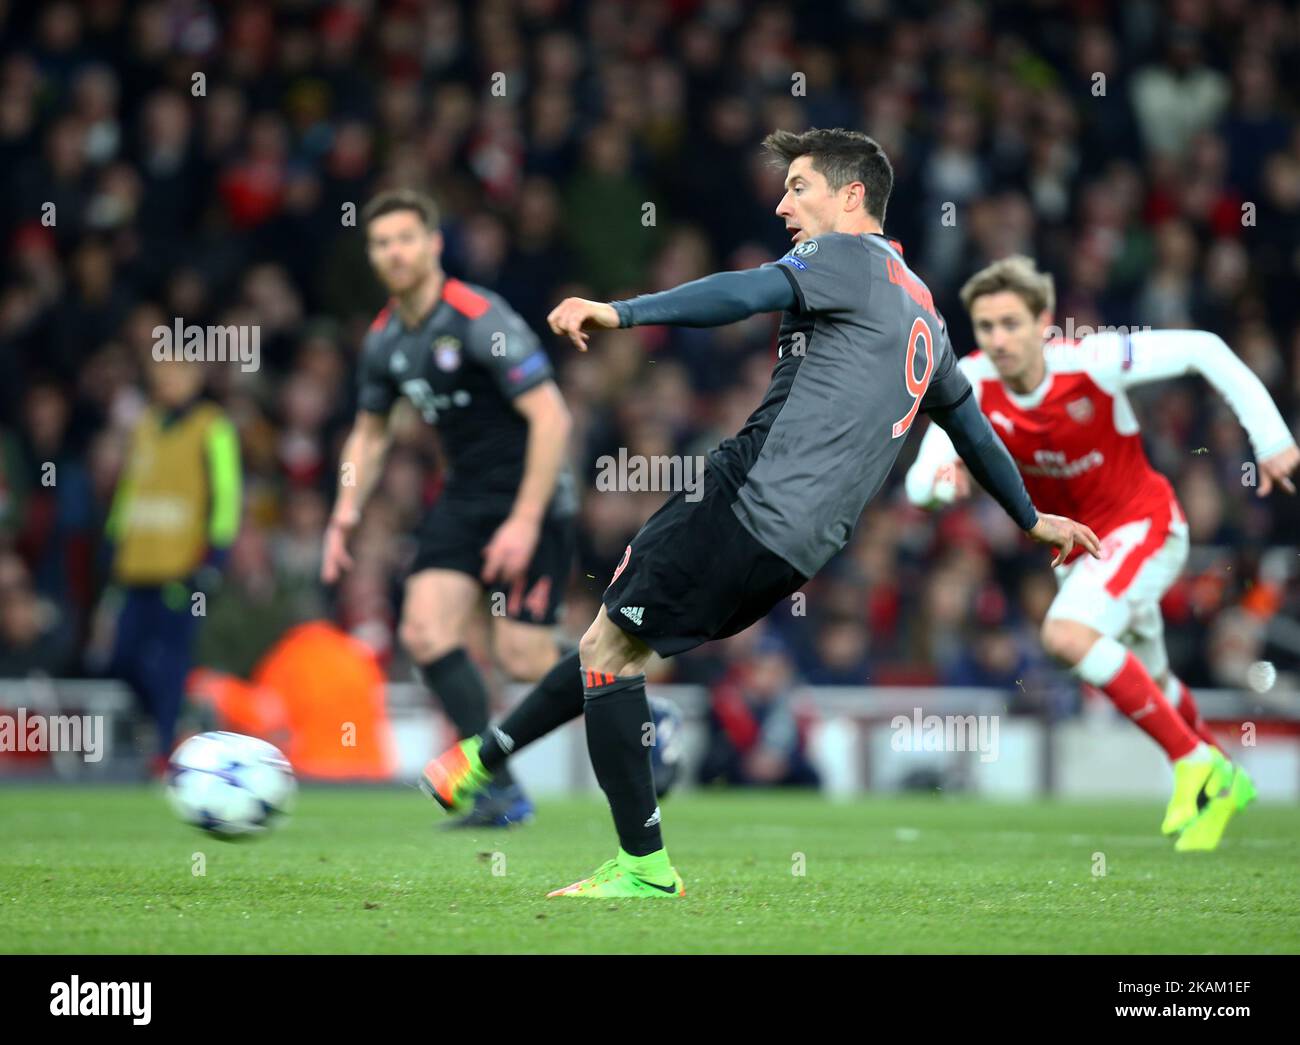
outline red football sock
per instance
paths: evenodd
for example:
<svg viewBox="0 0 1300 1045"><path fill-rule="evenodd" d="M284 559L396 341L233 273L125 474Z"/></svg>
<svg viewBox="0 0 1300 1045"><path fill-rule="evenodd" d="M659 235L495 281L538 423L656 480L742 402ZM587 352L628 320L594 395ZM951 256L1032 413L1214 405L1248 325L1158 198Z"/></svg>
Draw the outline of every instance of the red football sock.
<svg viewBox="0 0 1300 1045"><path fill-rule="evenodd" d="M1202 740L1172 705L1142 665L1131 652L1127 652L1121 669L1109 682L1100 687L1112 701L1116 707L1158 743L1172 761L1191 753Z"/></svg>
<svg viewBox="0 0 1300 1045"><path fill-rule="evenodd" d="M1179 701L1175 706L1180 716L1201 740L1214 747L1222 753L1222 748L1202 718L1197 705L1190 690L1181 679L1174 678L1173 683L1179 688L1180 696Z"/></svg>

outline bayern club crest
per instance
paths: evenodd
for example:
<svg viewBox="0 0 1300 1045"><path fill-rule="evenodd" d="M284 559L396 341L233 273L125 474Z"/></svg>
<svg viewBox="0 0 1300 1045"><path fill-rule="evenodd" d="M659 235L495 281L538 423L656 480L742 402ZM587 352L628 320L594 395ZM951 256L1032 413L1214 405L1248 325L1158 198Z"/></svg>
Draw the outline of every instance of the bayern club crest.
<svg viewBox="0 0 1300 1045"><path fill-rule="evenodd" d="M444 336L436 339L432 347L436 367L445 372L453 372L459 368L461 361L461 341L453 336Z"/></svg>
<svg viewBox="0 0 1300 1045"><path fill-rule="evenodd" d="M1095 413L1091 399L1085 396L1071 401L1066 406L1067 413L1076 423L1085 424L1092 420Z"/></svg>

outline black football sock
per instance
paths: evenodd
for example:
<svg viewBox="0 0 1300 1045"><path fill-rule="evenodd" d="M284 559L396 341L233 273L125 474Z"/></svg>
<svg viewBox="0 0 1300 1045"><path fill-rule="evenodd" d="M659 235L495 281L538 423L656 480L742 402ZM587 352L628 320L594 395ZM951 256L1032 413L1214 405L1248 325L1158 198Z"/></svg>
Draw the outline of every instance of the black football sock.
<svg viewBox="0 0 1300 1045"><path fill-rule="evenodd" d="M659 809L654 785L649 738L652 719L646 694L645 675L618 676L584 669L586 728L590 758L597 779L608 800L622 849L631 856L640 857L663 849Z"/></svg>
<svg viewBox="0 0 1300 1045"><path fill-rule="evenodd" d="M575 649L555 664L530 692L505 718L499 725L488 729L484 734L479 756L485 768L499 775L510 755L582 714L584 707L584 694L578 653Z"/></svg>
<svg viewBox="0 0 1300 1045"><path fill-rule="evenodd" d="M483 733L488 724L488 694L482 676L462 646L419 668L420 677L436 697L463 740ZM514 783L508 772L503 768L495 773L493 783L508 786Z"/></svg>

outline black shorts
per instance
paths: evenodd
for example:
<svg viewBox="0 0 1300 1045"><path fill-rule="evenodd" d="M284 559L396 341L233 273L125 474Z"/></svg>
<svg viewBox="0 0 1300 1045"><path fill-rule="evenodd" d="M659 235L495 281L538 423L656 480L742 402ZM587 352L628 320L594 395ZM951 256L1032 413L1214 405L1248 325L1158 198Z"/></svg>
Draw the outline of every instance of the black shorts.
<svg viewBox="0 0 1300 1045"><path fill-rule="evenodd" d="M671 497L633 537L602 599L609 619L664 657L674 656L710 640L734 635L766 616L777 604L803 586L809 579L752 537L733 512L731 496L716 480L711 467L706 467L701 499L688 501L684 490Z"/></svg>
<svg viewBox="0 0 1300 1045"><path fill-rule="evenodd" d="M443 494L429 512L418 534L418 550L409 574L431 569L446 569L468 574L478 581L483 565L483 550L510 513L513 498L472 498ZM507 618L525 623L554 625L561 615L576 546L575 516L547 514L541 525L538 542L524 580L511 584L498 583L487 588L495 606L500 604Z"/></svg>

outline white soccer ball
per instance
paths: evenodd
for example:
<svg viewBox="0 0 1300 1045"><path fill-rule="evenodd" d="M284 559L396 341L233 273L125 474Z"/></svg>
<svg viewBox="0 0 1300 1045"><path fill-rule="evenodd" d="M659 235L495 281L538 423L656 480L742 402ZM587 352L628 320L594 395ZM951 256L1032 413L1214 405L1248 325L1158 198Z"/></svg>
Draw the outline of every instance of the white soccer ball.
<svg viewBox="0 0 1300 1045"><path fill-rule="evenodd" d="M296 781L290 763L276 747L262 740L231 732L222 731L199 734L183 742L171 756L167 780L168 799L181 819L212 834L225 838L259 834L288 817L296 790Z"/></svg>
<svg viewBox="0 0 1300 1045"><path fill-rule="evenodd" d="M1266 693L1272 689L1277 680L1277 671L1272 662L1264 661L1258 661L1251 664L1247 670L1247 682L1251 689L1258 693Z"/></svg>

